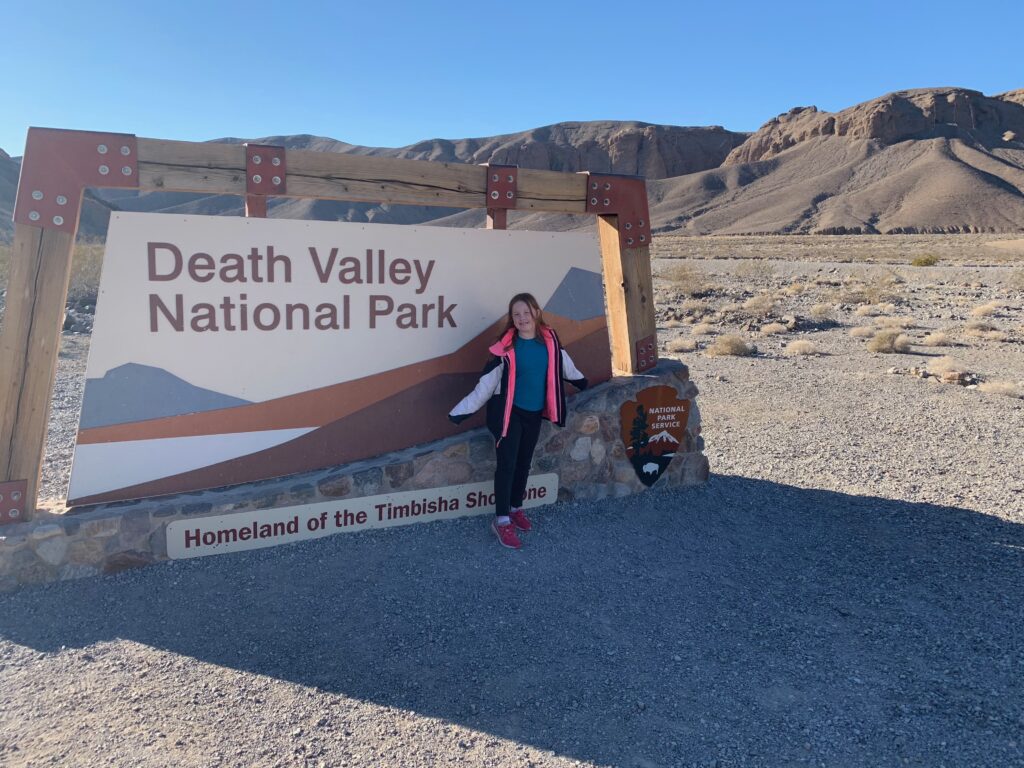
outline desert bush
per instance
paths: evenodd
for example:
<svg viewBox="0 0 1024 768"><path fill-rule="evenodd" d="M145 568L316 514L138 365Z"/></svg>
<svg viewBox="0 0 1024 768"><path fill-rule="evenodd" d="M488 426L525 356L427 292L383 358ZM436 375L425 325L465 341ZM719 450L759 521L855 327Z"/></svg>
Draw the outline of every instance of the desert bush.
<svg viewBox="0 0 1024 768"><path fill-rule="evenodd" d="M1009 335L991 323L981 320L974 320L967 323L965 327L964 335L969 337L992 341L1006 341L1009 337Z"/></svg>
<svg viewBox="0 0 1024 768"><path fill-rule="evenodd" d="M682 311L689 315L699 318L712 313L713 309L708 303L697 299L686 299L681 306Z"/></svg>
<svg viewBox="0 0 1024 768"><path fill-rule="evenodd" d="M872 352L887 353L904 353L909 351L911 347L910 340L896 329L884 329L876 332L867 343L867 349Z"/></svg>
<svg viewBox="0 0 1024 768"><path fill-rule="evenodd" d="M928 267L936 265L939 261L938 257L928 254L930 255L923 255L915 257L910 263L915 267Z"/></svg>
<svg viewBox="0 0 1024 768"><path fill-rule="evenodd" d="M971 316L977 318L994 316L1001 307L1000 302L994 301L990 301L971 309Z"/></svg>
<svg viewBox="0 0 1024 768"><path fill-rule="evenodd" d="M771 323L761 326L760 333L764 335L772 335L785 333L789 330L787 326L781 323Z"/></svg>
<svg viewBox="0 0 1024 768"><path fill-rule="evenodd" d="M675 318L671 318L663 324L665 328L671 329L680 327L683 323L679 320Z"/></svg>
<svg viewBox="0 0 1024 768"><path fill-rule="evenodd" d="M896 305L892 303L881 303L879 304L870 304L858 306L855 311L855 315L860 316L872 316L887 315L896 311Z"/></svg>
<svg viewBox="0 0 1024 768"><path fill-rule="evenodd" d="M774 298L767 294L763 294L752 297L743 303L742 309L751 316L762 317L770 315L774 312L776 305Z"/></svg>
<svg viewBox="0 0 1024 768"><path fill-rule="evenodd" d="M788 295L795 296L802 294L807 290L807 285L802 282L793 282L784 288L784 292Z"/></svg>
<svg viewBox="0 0 1024 768"><path fill-rule="evenodd" d="M960 362L949 356L942 356L929 362L927 367L929 372L935 375L940 376L945 373L962 373L968 370L966 366Z"/></svg>
<svg viewBox="0 0 1024 768"><path fill-rule="evenodd" d="M984 393L1000 395L1017 398L1024 398L1024 387L1011 381L995 380L993 381L983 382L978 385L978 389Z"/></svg>
<svg viewBox="0 0 1024 768"><path fill-rule="evenodd" d="M819 303L812 306L809 311L810 316L816 320L823 320L831 318L834 306L826 303Z"/></svg>
<svg viewBox="0 0 1024 768"><path fill-rule="evenodd" d="M691 335L708 335L716 332L716 330L712 324L704 322L694 325L691 329Z"/></svg>
<svg viewBox="0 0 1024 768"><path fill-rule="evenodd" d="M697 342L691 339L681 338L677 338L668 342L666 346L667 350L674 353L687 352L694 352L697 348Z"/></svg>
<svg viewBox="0 0 1024 768"><path fill-rule="evenodd" d="M748 356L756 353L756 348L737 335L724 335L717 338L714 343L708 346L705 350L706 354L713 356Z"/></svg>
<svg viewBox="0 0 1024 768"><path fill-rule="evenodd" d="M671 285L675 289L688 296L705 296L713 290L706 278L700 271L687 264L676 264L665 270L663 276Z"/></svg>
<svg viewBox="0 0 1024 768"><path fill-rule="evenodd" d="M850 335L855 338L864 338L873 336L876 331L873 327L867 326L859 326L851 329L850 331Z"/></svg>
<svg viewBox="0 0 1024 768"><path fill-rule="evenodd" d="M936 331L925 336L921 343L926 346L934 347L943 346L950 346L954 343L947 333L940 331Z"/></svg>
<svg viewBox="0 0 1024 768"><path fill-rule="evenodd" d="M808 340L801 339L790 342L784 349L784 353L789 356L808 355L818 355L818 350L814 344Z"/></svg>

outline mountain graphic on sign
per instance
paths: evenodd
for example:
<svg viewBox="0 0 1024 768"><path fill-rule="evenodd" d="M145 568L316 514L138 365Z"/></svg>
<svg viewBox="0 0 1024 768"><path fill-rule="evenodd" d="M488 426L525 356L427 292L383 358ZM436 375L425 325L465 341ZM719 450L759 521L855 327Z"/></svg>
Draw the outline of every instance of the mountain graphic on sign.
<svg viewBox="0 0 1024 768"><path fill-rule="evenodd" d="M662 431L649 438L649 443L670 443L674 445L678 445L679 441L666 430L662 430Z"/></svg>

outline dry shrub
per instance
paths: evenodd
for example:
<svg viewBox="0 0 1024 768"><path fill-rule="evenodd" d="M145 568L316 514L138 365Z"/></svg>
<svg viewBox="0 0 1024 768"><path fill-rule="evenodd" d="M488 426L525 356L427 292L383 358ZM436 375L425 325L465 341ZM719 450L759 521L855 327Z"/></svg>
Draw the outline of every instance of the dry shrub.
<svg viewBox="0 0 1024 768"><path fill-rule="evenodd" d="M807 289L807 285L802 282L795 282L785 287L784 292L790 296L796 296L804 293Z"/></svg>
<svg viewBox="0 0 1024 768"><path fill-rule="evenodd" d="M776 305L774 298L766 293L752 297L743 303L742 308L745 312L753 316L763 317L770 315L774 312Z"/></svg>
<svg viewBox="0 0 1024 768"><path fill-rule="evenodd" d="M682 322L675 318L671 318L664 323L664 327L669 329L676 328L682 326Z"/></svg>
<svg viewBox="0 0 1024 768"><path fill-rule="evenodd" d="M771 264L765 261L759 260L749 260L741 263L735 268L735 275L746 280L763 282L775 277L775 271Z"/></svg>
<svg viewBox="0 0 1024 768"><path fill-rule="evenodd" d="M925 336L921 343L926 346L934 347L945 346L949 346L953 345L952 339L945 332L937 331Z"/></svg>
<svg viewBox="0 0 1024 768"><path fill-rule="evenodd" d="M975 307L971 312L971 316L977 318L994 316L1001 307L1001 303L996 301L990 301L982 305Z"/></svg>
<svg viewBox="0 0 1024 768"><path fill-rule="evenodd" d="M785 333L789 330L787 326L781 323L771 323L761 326L760 333L764 335L772 335Z"/></svg>
<svg viewBox="0 0 1024 768"><path fill-rule="evenodd" d="M713 309L708 303L697 299L686 299L681 306L682 311L689 315L699 318L712 313Z"/></svg>
<svg viewBox="0 0 1024 768"><path fill-rule="evenodd" d="M68 293L68 301L73 302L90 302L95 303L98 291L104 246L99 244L77 244L74 249Z"/></svg>
<svg viewBox="0 0 1024 768"><path fill-rule="evenodd" d="M911 317L887 316L880 316L875 318L875 323L877 327L884 328L899 329L914 328L916 320Z"/></svg>
<svg viewBox="0 0 1024 768"><path fill-rule="evenodd" d="M966 323L964 335L970 337L991 341L1006 341L1009 337L1009 335L994 325L985 321L977 320Z"/></svg>
<svg viewBox="0 0 1024 768"><path fill-rule="evenodd" d="M867 349L872 352L887 353L904 353L910 351L911 345L910 340L896 329L884 329L876 332L872 338L867 342Z"/></svg>
<svg viewBox="0 0 1024 768"><path fill-rule="evenodd" d="M998 380L996 381L983 382L978 385L978 389L984 393L1001 395L1016 398L1024 398L1024 387L1013 382L1009 381Z"/></svg>
<svg viewBox="0 0 1024 768"><path fill-rule="evenodd" d="M685 264L676 264L665 270L663 275L673 288L688 296L700 296L708 294L711 289L704 275L692 266Z"/></svg>
<svg viewBox="0 0 1024 768"><path fill-rule="evenodd" d="M674 353L687 352L694 352L697 348L697 342L691 339L681 338L677 338L668 342L666 346L667 350Z"/></svg>
<svg viewBox="0 0 1024 768"><path fill-rule="evenodd" d="M717 332L717 331L712 324L704 322L694 325L691 329L691 335L709 335Z"/></svg>
<svg viewBox="0 0 1024 768"><path fill-rule="evenodd" d="M859 326L851 329L850 331L850 335L855 338L865 338L873 336L875 333L875 328L868 326Z"/></svg>
<svg viewBox="0 0 1024 768"><path fill-rule="evenodd" d="M705 353L711 356L746 356L753 355L756 351L756 347L748 343L738 335L722 335L716 339L714 343L707 347Z"/></svg>
<svg viewBox="0 0 1024 768"><path fill-rule="evenodd" d="M916 257L910 262L912 266L919 267L928 267L936 265L939 261L938 257L931 255L922 255Z"/></svg>
<svg viewBox="0 0 1024 768"><path fill-rule="evenodd" d="M960 362L949 356L942 356L931 361L928 365L928 371L934 375L940 376L946 373L962 373L968 370L966 366Z"/></svg>
<svg viewBox="0 0 1024 768"><path fill-rule="evenodd" d="M834 308L831 304L823 303L819 303L812 306L809 311L811 317L817 320L822 320L830 318Z"/></svg>
<svg viewBox="0 0 1024 768"><path fill-rule="evenodd" d="M864 282L863 291L870 303L876 304L895 301L899 298L899 287L904 281L900 276L891 270L883 270L883 271L871 274Z"/></svg>
<svg viewBox="0 0 1024 768"><path fill-rule="evenodd" d="M872 304L859 306L855 311L855 315L860 316L872 316L887 315L896 311L896 305L892 303L881 303L879 304Z"/></svg>
<svg viewBox="0 0 1024 768"><path fill-rule="evenodd" d="M989 341L1003 342L1009 340L1009 335L1005 332L997 330L993 330L979 334L979 338Z"/></svg>
<svg viewBox="0 0 1024 768"><path fill-rule="evenodd" d="M819 354L818 350L814 344L810 341L801 339L790 342L784 349L784 353L789 356L808 355L815 355Z"/></svg>

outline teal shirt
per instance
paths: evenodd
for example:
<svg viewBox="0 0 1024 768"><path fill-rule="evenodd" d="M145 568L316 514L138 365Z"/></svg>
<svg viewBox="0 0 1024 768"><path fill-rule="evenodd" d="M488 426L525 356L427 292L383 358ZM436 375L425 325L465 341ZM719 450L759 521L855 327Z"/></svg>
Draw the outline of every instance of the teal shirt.
<svg viewBox="0 0 1024 768"><path fill-rule="evenodd" d="M516 336L515 341L516 376L513 405L527 411L538 411L543 410L546 387L546 380L548 368L548 356L546 346L539 336L534 339L525 340Z"/></svg>

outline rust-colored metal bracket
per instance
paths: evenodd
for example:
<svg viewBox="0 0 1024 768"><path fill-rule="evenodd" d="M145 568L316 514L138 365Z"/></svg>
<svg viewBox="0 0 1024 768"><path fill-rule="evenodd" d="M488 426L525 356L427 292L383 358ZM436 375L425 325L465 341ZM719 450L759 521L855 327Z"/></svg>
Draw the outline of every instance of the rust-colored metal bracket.
<svg viewBox="0 0 1024 768"><path fill-rule="evenodd" d="M636 248L650 245L651 238L646 187L645 181L642 177L614 175L588 174L586 209L588 213L618 216L618 228L621 248Z"/></svg>
<svg viewBox="0 0 1024 768"><path fill-rule="evenodd" d="M286 152L284 147L271 145L246 144L246 216L266 218L267 214L267 195L286 195Z"/></svg>
<svg viewBox="0 0 1024 768"><path fill-rule="evenodd" d="M657 364L658 358L656 338L653 334L636 342L637 373L642 373L651 369Z"/></svg>
<svg viewBox="0 0 1024 768"><path fill-rule="evenodd" d="M517 202L518 166L486 164L487 178L486 187L488 226L493 229L507 229L507 211L516 208Z"/></svg>
<svg viewBox="0 0 1024 768"><path fill-rule="evenodd" d="M28 519L25 508L27 489L27 480L0 482L0 525L24 522Z"/></svg>
<svg viewBox="0 0 1024 768"><path fill-rule="evenodd" d="M28 132L24 157L22 163L14 215L14 222L75 234L83 192L85 187L135 188L139 186L136 136L129 134L104 133L31 127Z"/></svg>

